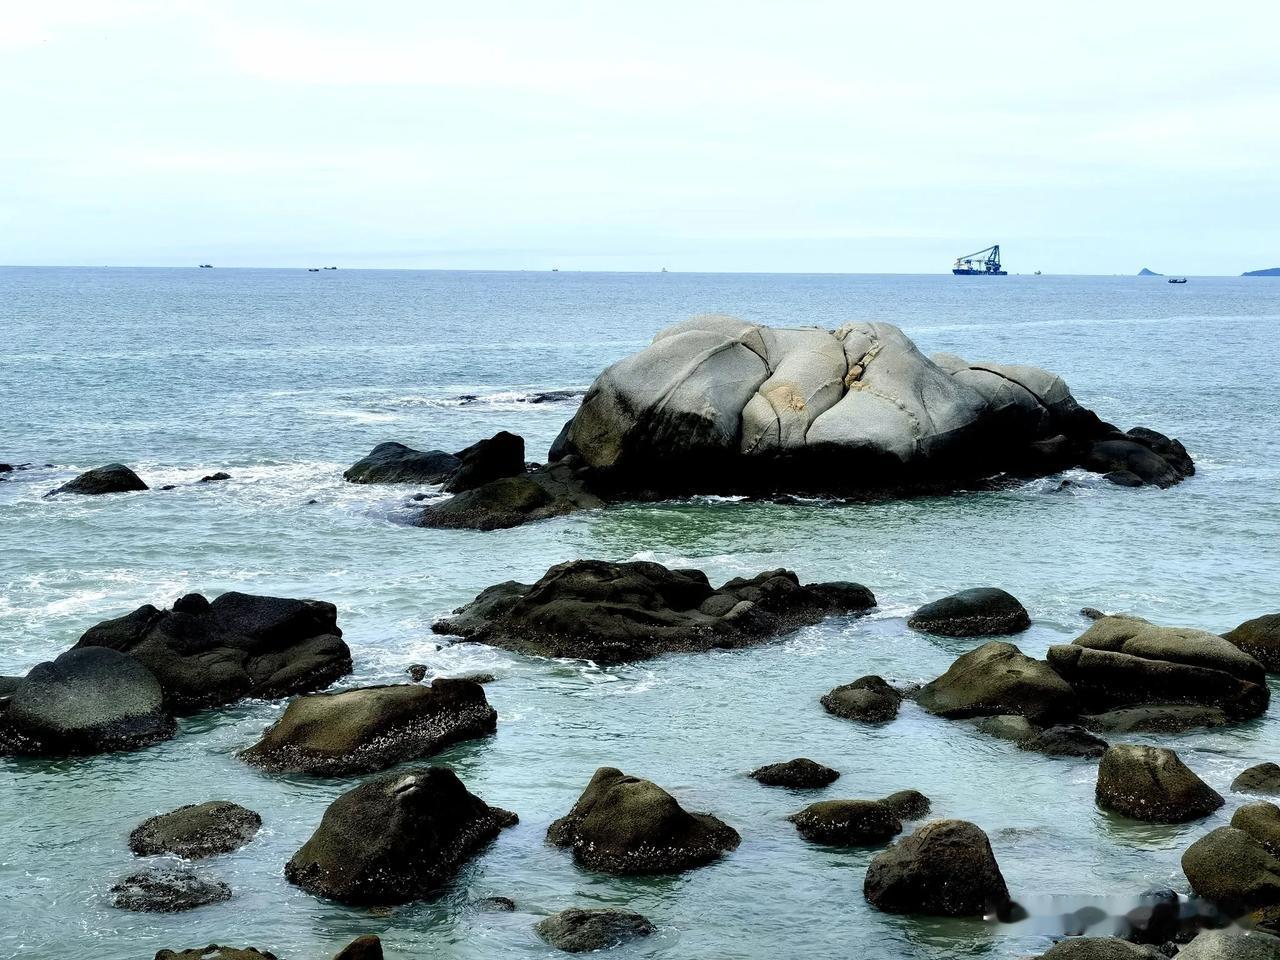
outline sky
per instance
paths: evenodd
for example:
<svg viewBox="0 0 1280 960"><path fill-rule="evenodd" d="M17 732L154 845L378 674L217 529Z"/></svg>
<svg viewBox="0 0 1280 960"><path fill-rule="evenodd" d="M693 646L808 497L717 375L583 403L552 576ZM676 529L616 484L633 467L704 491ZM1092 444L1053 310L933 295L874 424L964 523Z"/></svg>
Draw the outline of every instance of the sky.
<svg viewBox="0 0 1280 960"><path fill-rule="evenodd" d="M0 20L0 263L522 269L857 272L944 272L956 256L999 242L1010 272L1232 274L1280 263L1280 3L1096 2L1006 4L806 2L581 2L304 2L6 1Z"/></svg>

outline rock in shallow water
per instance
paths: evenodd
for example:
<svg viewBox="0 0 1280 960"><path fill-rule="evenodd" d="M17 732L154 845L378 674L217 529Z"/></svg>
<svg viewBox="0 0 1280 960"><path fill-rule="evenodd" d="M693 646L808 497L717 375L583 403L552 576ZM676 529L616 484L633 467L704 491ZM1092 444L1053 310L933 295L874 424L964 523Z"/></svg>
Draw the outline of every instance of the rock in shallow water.
<svg viewBox="0 0 1280 960"><path fill-rule="evenodd" d="M1165 960L1165 955L1153 947L1131 943L1121 939L1108 937L1076 937L1062 940L1040 956L1039 960Z"/></svg>
<svg viewBox="0 0 1280 960"><path fill-rule="evenodd" d="M828 712L842 718L877 723L890 721L896 717L902 700L902 695L879 676L869 675L858 679L848 684L834 688L820 698L820 702Z"/></svg>
<svg viewBox="0 0 1280 960"><path fill-rule="evenodd" d="M256 835L263 822L259 814L229 801L210 801L196 805L189 805L144 821L129 835L129 848L138 856L172 854L191 861L234 851L250 842Z"/></svg>
<svg viewBox="0 0 1280 960"><path fill-rule="evenodd" d="M806 758L797 758L790 761L763 766L753 771L750 776L762 784L768 786L781 786L796 789L815 789L827 786L839 778L840 772Z"/></svg>
<svg viewBox="0 0 1280 960"><path fill-rule="evenodd" d="M518 820L514 813L490 806L470 793L451 770L437 767L378 776L343 794L328 807L317 830L285 866L285 879L311 893L349 904L392 904L424 899L438 890L468 858Z"/></svg>
<svg viewBox="0 0 1280 960"><path fill-rule="evenodd" d="M656 928L647 918L635 912L610 908L570 908L539 921L534 928L538 935L551 946L566 952L577 953L601 950L617 946L629 941L652 934Z"/></svg>
<svg viewBox="0 0 1280 960"><path fill-rule="evenodd" d="M708 863L737 848L741 839L736 831L712 815L686 812L670 794L650 781L624 774L615 768L599 768L569 814L551 824L546 836L553 845L571 848L576 861L587 868L615 874L675 873Z"/></svg>
<svg viewBox="0 0 1280 960"><path fill-rule="evenodd" d="M304 696L291 701L281 718L267 730L259 742L239 754L246 762L275 772L335 776L377 771L402 762L424 758L456 742L488 735L496 730L496 711L488 704L482 685L468 680L437 678L430 685L404 684L370 687Z"/></svg>
<svg viewBox="0 0 1280 960"><path fill-rule="evenodd" d="M1099 805L1132 818L1157 823L1180 823L1206 816L1223 805L1223 799L1184 764L1172 750L1146 746L1123 744L1109 747L1100 763L1096 787L1096 798Z"/></svg>
<svg viewBox="0 0 1280 960"><path fill-rule="evenodd" d="M1176 955L1181 960L1280 960L1280 938L1258 931L1247 931L1237 928L1202 931Z"/></svg>
<svg viewBox="0 0 1280 960"><path fill-rule="evenodd" d="M921 606L907 621L911 629L943 636L960 638L1005 635L1021 632L1030 626L1030 618L1025 608L1015 597L1000 588L973 588Z"/></svg>
<svg viewBox="0 0 1280 960"><path fill-rule="evenodd" d="M888 805L876 800L829 800L815 803L788 817L802 837L813 842L836 846L865 846L881 844L902 831L901 821Z"/></svg>
<svg viewBox="0 0 1280 960"><path fill-rule="evenodd" d="M112 904L118 908L135 912L183 912L207 905L232 899L232 892L229 886L221 880L185 868L156 868L130 874L111 888Z"/></svg>
<svg viewBox="0 0 1280 960"><path fill-rule="evenodd" d="M251 947L237 948L212 944L206 947L182 950L162 949L155 956L154 960L279 960L275 954Z"/></svg>
<svg viewBox="0 0 1280 960"><path fill-rule="evenodd" d="M875 908L888 913L978 917L993 913L1003 915L1011 908L1011 902L1006 885L985 833L972 823L958 820L940 820L925 824L875 857L869 865L864 883L864 895Z"/></svg>
<svg viewBox="0 0 1280 960"><path fill-rule="evenodd" d="M1280 859L1253 835L1237 825L1217 828L1195 842L1182 854L1181 865L1193 891L1198 895L1216 904L1231 916L1241 916L1254 910L1280 904Z"/></svg>
<svg viewBox="0 0 1280 960"><path fill-rule="evenodd" d="M133 470L122 464L114 463L86 471L62 486L52 491L49 495L62 494L95 495L124 492L144 491L150 489Z"/></svg>
<svg viewBox="0 0 1280 960"><path fill-rule="evenodd" d="M433 626L434 631L531 654L588 659L607 664L645 659L666 652L730 648L759 643L833 615L866 611L876 603L866 587L848 583L801 585L795 574L785 570L768 571L748 579L737 578L714 590L703 573L695 570L670 570L656 563L579 560L554 566L534 585L509 582L488 588L472 602Z"/></svg>
<svg viewBox="0 0 1280 960"><path fill-rule="evenodd" d="M1234 792L1267 795L1280 795L1280 765L1273 762L1266 762L1246 769L1233 780L1230 789Z"/></svg>
<svg viewBox="0 0 1280 960"><path fill-rule="evenodd" d="M336 607L327 602L257 596L229 591L210 602L199 593L181 597L170 610L162 611L148 604L123 617L98 623L83 635L74 649L107 648L129 654L147 667L161 683L167 705L178 713L225 705L247 697L274 698L321 688L351 671L351 654L336 623Z"/></svg>
<svg viewBox="0 0 1280 960"><path fill-rule="evenodd" d="M357 938L345 946L334 956L333 960L383 960L384 954L380 938L375 935L365 935Z"/></svg>
<svg viewBox="0 0 1280 960"><path fill-rule="evenodd" d="M476 488L501 478L516 476L525 472L524 440L519 436L503 430L492 437L478 442L456 454L459 463L457 468L444 484L446 492L457 493Z"/></svg>
<svg viewBox="0 0 1280 960"><path fill-rule="evenodd" d="M1275 673L1280 672L1280 614L1271 614L1249 620L1223 635L1226 640L1261 663L1268 672Z"/></svg>
<svg viewBox="0 0 1280 960"><path fill-rule="evenodd" d="M1025 656L1015 645L1002 641L991 641L958 658L942 676L926 685L916 697L919 705L934 714L953 719L1001 715L1016 715L1042 721L1074 716L1079 708L1074 690L1047 663Z"/></svg>
<svg viewBox="0 0 1280 960"><path fill-rule="evenodd" d="M66 651L53 661L39 664L12 685L5 710L0 711L0 752L47 755L89 754L141 748L174 736L176 723L165 707L161 685L151 671L130 656L110 649L89 648Z"/></svg>
<svg viewBox="0 0 1280 960"><path fill-rule="evenodd" d="M397 442L388 441L379 444L365 457L358 461L344 472L343 477L347 482L369 484L416 483L423 484L438 484L447 479L458 467L460 462L457 456L440 450L419 451Z"/></svg>
<svg viewBox="0 0 1280 960"><path fill-rule="evenodd" d="M515 476L497 479L457 494L443 503L429 505L412 521L414 525L428 528L490 530L505 529L529 522L547 519L579 511L604 507L604 500L586 488L572 457L561 461Z"/></svg>

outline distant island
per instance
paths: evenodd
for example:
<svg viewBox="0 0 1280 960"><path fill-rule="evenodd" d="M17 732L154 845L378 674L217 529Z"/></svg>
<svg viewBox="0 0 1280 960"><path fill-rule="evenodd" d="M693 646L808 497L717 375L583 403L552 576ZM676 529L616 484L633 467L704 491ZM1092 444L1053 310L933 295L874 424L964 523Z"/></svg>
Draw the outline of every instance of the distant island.
<svg viewBox="0 0 1280 960"><path fill-rule="evenodd" d="M1272 268L1262 269L1243 273L1242 276L1249 277L1280 277L1280 267L1274 267Z"/></svg>
<svg viewBox="0 0 1280 960"><path fill-rule="evenodd" d="M1162 276L1164 275L1153 271L1148 268L1144 267L1139 271L1138 276Z"/></svg>

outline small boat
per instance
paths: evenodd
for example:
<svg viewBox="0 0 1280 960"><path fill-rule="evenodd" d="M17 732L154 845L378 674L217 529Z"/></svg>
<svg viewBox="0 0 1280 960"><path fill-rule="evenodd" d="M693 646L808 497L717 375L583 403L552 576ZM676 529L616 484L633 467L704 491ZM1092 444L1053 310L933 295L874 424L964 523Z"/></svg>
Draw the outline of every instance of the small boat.
<svg viewBox="0 0 1280 960"><path fill-rule="evenodd" d="M559 268L553 268L552 267L551 272L559 272Z"/></svg>
<svg viewBox="0 0 1280 960"><path fill-rule="evenodd" d="M307 268L309 273L310 272L320 272L319 268Z"/></svg>
<svg viewBox="0 0 1280 960"><path fill-rule="evenodd" d="M1187 283L1187 278L1183 277L1184 278L1168 278L1167 282L1171 284L1183 284Z"/></svg>
<svg viewBox="0 0 1280 960"><path fill-rule="evenodd" d="M324 267L325 270L336 270L339 268L335 266Z"/></svg>
<svg viewBox="0 0 1280 960"><path fill-rule="evenodd" d="M660 272L663 273L667 273L668 271L666 267L662 267Z"/></svg>
<svg viewBox="0 0 1280 960"><path fill-rule="evenodd" d="M212 264L206 264L208 263L204 264L200 264L198 268L212 268Z"/></svg>
<svg viewBox="0 0 1280 960"><path fill-rule="evenodd" d="M1038 276L1042 275L1041 271L1040 270L1036 270L1035 272L1034 270L1034 275Z"/></svg>

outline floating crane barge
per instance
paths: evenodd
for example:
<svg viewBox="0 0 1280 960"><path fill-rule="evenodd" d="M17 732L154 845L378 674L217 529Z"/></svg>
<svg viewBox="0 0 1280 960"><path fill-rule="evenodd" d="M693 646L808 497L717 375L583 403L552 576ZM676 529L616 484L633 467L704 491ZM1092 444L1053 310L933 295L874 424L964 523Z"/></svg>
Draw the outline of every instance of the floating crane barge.
<svg viewBox="0 0 1280 960"><path fill-rule="evenodd" d="M976 252L959 257L954 261L953 274L958 275L972 275L1003 276L1007 275L1007 271L1002 269L1000 261L1000 248L998 244Z"/></svg>

